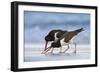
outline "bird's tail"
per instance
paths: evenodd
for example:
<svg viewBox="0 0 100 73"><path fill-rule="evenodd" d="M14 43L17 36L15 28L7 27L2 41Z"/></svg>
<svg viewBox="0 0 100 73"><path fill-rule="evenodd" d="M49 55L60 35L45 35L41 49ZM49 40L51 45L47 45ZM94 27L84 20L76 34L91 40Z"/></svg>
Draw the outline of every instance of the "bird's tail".
<svg viewBox="0 0 100 73"><path fill-rule="evenodd" d="M76 33L79 33L85 30L82 28L75 30Z"/></svg>

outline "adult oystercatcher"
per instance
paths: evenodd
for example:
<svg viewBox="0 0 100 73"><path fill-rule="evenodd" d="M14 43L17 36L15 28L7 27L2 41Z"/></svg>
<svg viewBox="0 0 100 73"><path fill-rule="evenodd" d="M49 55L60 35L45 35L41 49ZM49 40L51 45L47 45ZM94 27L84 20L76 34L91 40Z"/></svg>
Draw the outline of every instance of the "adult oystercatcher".
<svg viewBox="0 0 100 73"><path fill-rule="evenodd" d="M60 52L62 52L62 46L68 45L68 49L65 50L64 52L65 52L69 49L69 45L68 44L70 43L71 39L77 35L84 30L83 29L82 27L81 29L73 30L75 31L66 32L57 40L51 43L51 46L46 49L44 53L48 52L51 48L59 48L60 46ZM75 48L75 52L76 54L76 50ZM76 47L76 44L75 45ZM52 51L53 51L53 50L52 49Z"/></svg>

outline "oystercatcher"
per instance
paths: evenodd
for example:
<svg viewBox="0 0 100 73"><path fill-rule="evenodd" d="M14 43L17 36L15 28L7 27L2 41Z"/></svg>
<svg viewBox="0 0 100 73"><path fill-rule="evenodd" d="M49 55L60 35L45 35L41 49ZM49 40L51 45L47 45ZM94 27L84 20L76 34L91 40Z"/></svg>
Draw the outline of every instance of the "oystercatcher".
<svg viewBox="0 0 100 73"><path fill-rule="evenodd" d="M61 35L59 39L58 37L58 40L52 42L50 47L47 48L44 53L45 53L51 49L52 48L60 48L60 52L62 53L62 46L68 45L68 49L67 49L63 52L66 52L69 48L69 44L72 38L79 34L79 33L83 31L83 28L75 30L74 31L66 32L62 35ZM76 44L75 42L75 46L76 48ZM75 52L76 54L76 50L75 48ZM53 51L53 50L52 49L52 51Z"/></svg>

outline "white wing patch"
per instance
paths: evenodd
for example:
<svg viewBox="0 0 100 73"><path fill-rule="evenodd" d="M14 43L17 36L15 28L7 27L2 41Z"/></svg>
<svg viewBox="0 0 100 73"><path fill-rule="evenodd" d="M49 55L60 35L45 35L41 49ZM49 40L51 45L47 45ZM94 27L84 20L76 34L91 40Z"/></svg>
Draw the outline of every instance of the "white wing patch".
<svg viewBox="0 0 100 73"><path fill-rule="evenodd" d="M73 44L74 43L74 39L77 37L75 37L71 39L68 43L64 42L64 39L66 38L64 38L60 40L61 46L65 46L69 44Z"/></svg>
<svg viewBox="0 0 100 73"><path fill-rule="evenodd" d="M61 46L65 46L69 43L64 42L64 39L66 38L64 38L60 40Z"/></svg>
<svg viewBox="0 0 100 73"><path fill-rule="evenodd" d="M55 37L55 41L59 40L58 39L57 36L58 32L56 32L54 36Z"/></svg>

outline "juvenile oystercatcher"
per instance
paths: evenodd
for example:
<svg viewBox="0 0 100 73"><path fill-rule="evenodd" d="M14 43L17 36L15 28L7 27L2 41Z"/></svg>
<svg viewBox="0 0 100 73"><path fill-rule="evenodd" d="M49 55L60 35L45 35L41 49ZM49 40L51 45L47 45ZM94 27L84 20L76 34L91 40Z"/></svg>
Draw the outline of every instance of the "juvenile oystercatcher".
<svg viewBox="0 0 100 73"><path fill-rule="evenodd" d="M52 42L56 41L66 32L68 31L64 31L59 29L57 30L51 30L45 38L45 48L43 52L42 53L47 50L47 48L48 42Z"/></svg>
<svg viewBox="0 0 100 73"><path fill-rule="evenodd" d="M69 49L69 45L68 44L70 43L71 39L77 35L84 30L83 29L83 28L75 30L74 31L66 32L61 36L59 37L61 38L57 38L59 39L51 43L51 46L46 49L44 53L48 52L51 48L60 48L60 52L62 52L62 46L68 45L68 49L65 50L64 52L65 52ZM76 53L76 48L75 51ZM76 44L75 45L76 47Z"/></svg>

